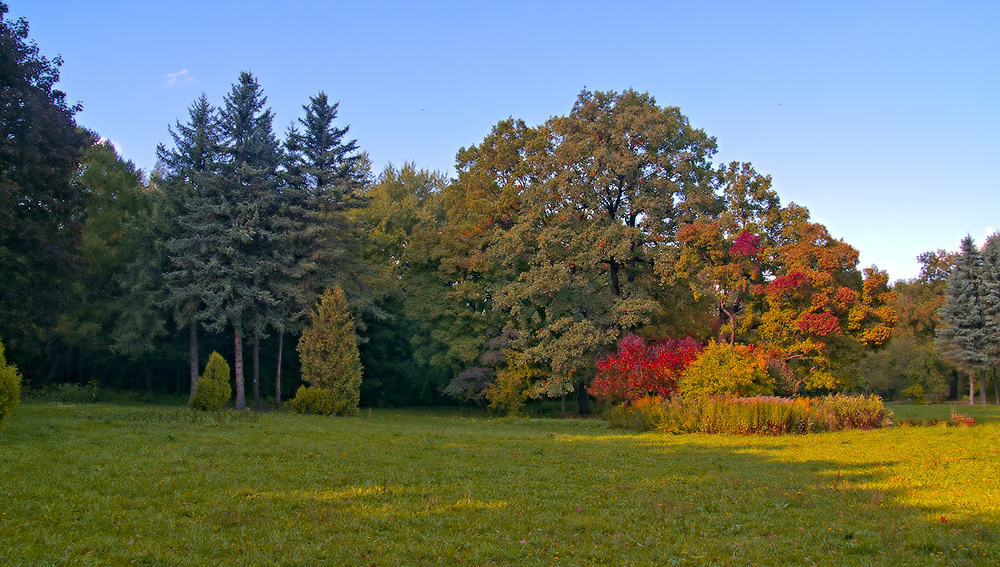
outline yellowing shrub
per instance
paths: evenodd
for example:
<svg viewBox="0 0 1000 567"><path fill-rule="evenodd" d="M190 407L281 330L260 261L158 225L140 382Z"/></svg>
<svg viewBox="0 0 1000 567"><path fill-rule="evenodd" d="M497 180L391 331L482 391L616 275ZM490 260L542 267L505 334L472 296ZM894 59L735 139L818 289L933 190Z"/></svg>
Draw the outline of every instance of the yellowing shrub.
<svg viewBox="0 0 1000 567"><path fill-rule="evenodd" d="M693 362L689 364L679 380L679 391L683 397L692 398L722 394L730 394L736 396L748 396L769 395L773 394L773 379L768 375L766 358L751 345L730 345L726 343L717 343L712 341Z"/></svg>
<svg viewBox="0 0 1000 567"><path fill-rule="evenodd" d="M4 423L14 410L20 400L20 392L21 376L15 367L6 363L3 344L0 342L0 429L2 429Z"/></svg>
<svg viewBox="0 0 1000 567"><path fill-rule="evenodd" d="M230 367L223 357L217 352L212 352L203 374L199 379L195 389L195 394L191 401L191 407L197 410L216 411L222 408L229 400L232 394L232 389L229 381L230 377Z"/></svg>
<svg viewBox="0 0 1000 567"><path fill-rule="evenodd" d="M330 389L302 386L301 385L294 398L289 403L296 412L306 414L312 414L329 415L335 412L337 401L335 394Z"/></svg>

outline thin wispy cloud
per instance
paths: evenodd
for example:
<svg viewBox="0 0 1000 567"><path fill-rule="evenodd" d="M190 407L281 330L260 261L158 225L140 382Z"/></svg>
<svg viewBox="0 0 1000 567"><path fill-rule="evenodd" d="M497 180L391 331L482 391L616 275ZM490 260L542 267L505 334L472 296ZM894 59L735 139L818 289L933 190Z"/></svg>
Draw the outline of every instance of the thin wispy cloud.
<svg viewBox="0 0 1000 567"><path fill-rule="evenodd" d="M179 84L183 84L196 82L196 79L190 76L187 69L183 69L179 71L165 75L166 81L163 86L170 87L175 86Z"/></svg>

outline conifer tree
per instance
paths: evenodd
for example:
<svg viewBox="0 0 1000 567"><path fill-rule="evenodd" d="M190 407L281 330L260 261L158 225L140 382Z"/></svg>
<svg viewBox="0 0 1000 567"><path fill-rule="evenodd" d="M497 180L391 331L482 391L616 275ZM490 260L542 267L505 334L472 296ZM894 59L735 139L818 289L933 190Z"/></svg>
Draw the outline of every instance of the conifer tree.
<svg viewBox="0 0 1000 567"><path fill-rule="evenodd" d="M355 415L358 410L362 372L353 317L349 310L344 292L337 287L325 292L312 314L311 326L304 330L297 346L302 366L302 379L314 388L331 392L333 400L333 412L339 415Z"/></svg>
<svg viewBox="0 0 1000 567"><path fill-rule="evenodd" d="M157 149L159 166L162 171L161 196L152 228L159 234L158 240L166 243L166 251L170 264L163 277L168 291L164 304L173 311L178 326L189 328L190 396L194 396L199 371L197 326L205 304L205 286L210 277L212 251L208 246L207 207L214 176L218 174L220 162L219 118L217 112L203 93L189 108L189 120L184 125L178 121L169 131L175 145L171 150L160 144Z"/></svg>
<svg viewBox="0 0 1000 567"><path fill-rule="evenodd" d="M282 233L282 249L288 260L273 282L278 315L273 322L279 334L279 351L286 328L301 329L304 317L325 289L341 287L353 309L378 319L385 318L385 313L375 305L374 268L364 260L359 244L363 239L360 225L348 213L364 206L366 201L360 194L370 177L368 158L360 151L356 140L345 140L350 126L335 126L339 103L331 104L325 92L319 92L303 109L305 114L288 131L285 143L285 179L276 220ZM281 367L279 354L275 395L276 408L280 403Z"/></svg>
<svg viewBox="0 0 1000 567"><path fill-rule="evenodd" d="M1000 233L994 233L987 238L982 251L983 261L983 289L982 300L987 336L987 353L990 365L994 368L993 375L997 404L1000 404L1000 382L997 378L995 368L1000 362ZM985 405L987 401L985 373L980 385L981 403Z"/></svg>
<svg viewBox="0 0 1000 567"><path fill-rule="evenodd" d="M206 327L214 332L230 325L234 330L234 368L236 379L236 410L246 409L242 344L244 324L251 324L254 342L253 363L253 386L255 405L259 406L259 342L275 302L268 281L281 268L280 248L273 246L275 228L271 222L278 179L277 170L281 157L278 142L273 132L273 113L266 105L267 100L255 77L250 72L242 72L228 95L220 115L221 146L224 157L218 175L212 177L211 199L206 208L211 233L210 248L214 253L213 278L208 281Z"/></svg>
<svg viewBox="0 0 1000 567"><path fill-rule="evenodd" d="M935 330L935 345L941 353L970 374L969 404L974 404L974 385L976 371L986 366L989 361L987 354L988 333L984 301L986 290L984 285L982 257L971 236L966 236L961 243L961 252L949 277L945 302L938 312L943 324Z"/></svg>

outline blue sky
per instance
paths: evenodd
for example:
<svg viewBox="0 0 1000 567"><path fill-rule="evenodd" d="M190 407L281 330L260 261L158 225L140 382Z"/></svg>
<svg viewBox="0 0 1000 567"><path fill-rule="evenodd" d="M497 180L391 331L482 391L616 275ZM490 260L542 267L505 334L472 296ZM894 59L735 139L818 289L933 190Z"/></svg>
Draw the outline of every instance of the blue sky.
<svg viewBox="0 0 1000 567"><path fill-rule="evenodd" d="M46 56L63 56L61 89L85 106L77 121L116 143L122 153L145 170L153 168L156 144L168 141L167 125L187 118L187 107L203 91L218 105L242 69L256 74L276 115L276 130L280 137L311 96L322 90L340 104L340 122L372 157L377 173L388 163L413 162L419 167L453 174L456 150L480 142L496 122L512 115L534 125L569 111L580 89L649 91L661 106L679 106L693 123L718 139L716 162L751 161L759 172L772 175L782 201L802 204L836 236L860 249L862 266L877 265L897 280L918 274L917 253L940 248L954 249L967 232L980 242L1000 221L1000 39L1000 1L902 2L726 2L457 2L173 1L169 2L37 0L9 0L10 17L27 17L33 38Z"/></svg>

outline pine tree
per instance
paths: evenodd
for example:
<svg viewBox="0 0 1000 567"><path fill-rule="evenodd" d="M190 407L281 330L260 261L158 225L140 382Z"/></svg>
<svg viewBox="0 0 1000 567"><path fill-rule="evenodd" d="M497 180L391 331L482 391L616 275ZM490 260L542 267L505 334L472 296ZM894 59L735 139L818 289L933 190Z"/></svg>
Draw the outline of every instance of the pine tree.
<svg viewBox="0 0 1000 567"><path fill-rule="evenodd" d="M969 403L974 404L974 384L976 371L986 366L990 360L987 355L988 333L984 302L986 290L983 274L983 260L970 235L961 241L961 252L949 277L945 302L938 312L943 324L935 330L935 344L941 354L969 373L970 384Z"/></svg>
<svg viewBox="0 0 1000 567"><path fill-rule="evenodd" d="M163 275L168 291L164 305L172 310L177 325L189 328L190 396L194 396L198 378L198 320L204 308L205 283L210 277L212 251L208 246L206 233L200 228L207 219L204 207L208 202L212 177L218 174L220 158L219 116L204 93L189 107L189 118L186 124L177 123L169 131L175 145L171 150L160 144L156 150L162 172L162 195L155 213L154 229L165 246L170 265Z"/></svg>
<svg viewBox="0 0 1000 567"><path fill-rule="evenodd" d="M993 377L997 403L1000 404L1000 380L997 380L995 369L1000 362L1000 233L994 233L987 238L982 251L983 261L983 297L982 301L987 335L987 353L990 365L994 367ZM981 403L986 404L987 399L985 373L980 387Z"/></svg>
<svg viewBox="0 0 1000 567"><path fill-rule="evenodd" d="M281 269L282 258L274 240L275 228L271 222L278 180L277 170L281 157L278 142L273 132L273 112L265 106L267 99L254 76L243 71L227 96L221 113L220 128L224 158L218 175L212 177L210 198L204 210L215 262L206 292L206 329L219 332L228 325L234 329L236 392L236 410L246 409L242 345L244 324L251 324L254 341L253 364L253 386L255 405L259 407L259 340L267 325L275 299L269 285L270 278Z"/></svg>
<svg viewBox="0 0 1000 567"><path fill-rule="evenodd" d="M374 304L373 269L363 258L359 244L363 240L358 223L348 216L349 211L363 207L366 200L359 194L369 180L369 162L354 140L344 141L349 128L334 125L339 103L330 104L327 94L320 92L302 107L306 115L288 130L285 145L285 180L275 221L281 235L282 249L288 258L272 285L278 305L273 323L279 334L279 350L286 329L302 329L304 316L325 289L340 287L355 311L381 318L386 315ZM279 354L275 395L276 408L280 403L281 367Z"/></svg>

